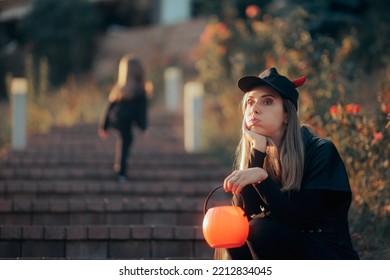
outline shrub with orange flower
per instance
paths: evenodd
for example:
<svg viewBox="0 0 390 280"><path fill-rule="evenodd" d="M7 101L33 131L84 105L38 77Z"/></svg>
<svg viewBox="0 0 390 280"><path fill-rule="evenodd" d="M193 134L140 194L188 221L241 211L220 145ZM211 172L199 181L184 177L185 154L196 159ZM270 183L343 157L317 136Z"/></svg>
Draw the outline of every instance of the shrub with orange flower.
<svg viewBox="0 0 390 280"><path fill-rule="evenodd" d="M382 140L384 137L383 133L379 131L380 132L374 132L373 137L372 144L375 144Z"/></svg>
<svg viewBox="0 0 390 280"><path fill-rule="evenodd" d="M214 27L210 25L207 25L204 30L200 36L200 42L203 44L207 44L211 42L214 35Z"/></svg>
<svg viewBox="0 0 390 280"><path fill-rule="evenodd" d="M360 105L354 104L348 104L345 106L345 110L347 114L354 115L359 113L360 109Z"/></svg>
<svg viewBox="0 0 390 280"><path fill-rule="evenodd" d="M251 5L247 6L247 7L245 12L247 17L250 18L254 18L258 17L261 13L261 9L258 6L254 5Z"/></svg>
<svg viewBox="0 0 390 280"><path fill-rule="evenodd" d="M336 105L332 105L330 108L329 112L332 118L332 119L337 120L341 114L340 110L341 110L340 106Z"/></svg>
<svg viewBox="0 0 390 280"><path fill-rule="evenodd" d="M231 35L231 33L229 29L227 28L226 24L220 22L216 24L216 33L219 38L223 40L224 40L228 39Z"/></svg>
<svg viewBox="0 0 390 280"><path fill-rule="evenodd" d="M388 95L384 94L376 111L365 114L362 105L351 102L347 93L357 88L356 83L359 79L350 80L350 76L355 74L344 71L352 61L345 61L354 45L338 45L334 40L327 38L311 38L310 34L301 23L309 16L299 9L287 19L274 19L268 15L258 17L260 10L255 6L248 6L246 14L250 21L228 17L222 26L215 22L210 23L213 32L210 40L201 41L200 47L203 51L197 63L200 78L204 83L206 90L207 107L204 112L207 116L207 122L204 126L205 132L205 143L213 153L218 151L221 158L227 156L227 161L231 161L230 156L237 144L241 123L237 115L241 95L237 94L236 81L244 75L257 73L263 69L274 66L281 72L291 77L308 76L308 81L300 91L301 97L299 111L301 122L310 124L319 136L329 138L335 143L345 163L349 175L353 195L351 228L370 246L377 240L385 238L385 232L390 230L390 222L384 211L390 203L390 178L390 141L383 141L390 136ZM362 237L368 228L373 232L379 233L377 238ZM382 87L383 93L388 92L390 85ZM221 131L224 131L224 136L221 140ZM220 35L214 34L218 28ZM205 36L209 36L208 30Z"/></svg>
<svg viewBox="0 0 390 280"><path fill-rule="evenodd" d="M390 136L389 126L386 128L388 122L386 113L382 112L379 105L375 112L368 115L360 114L360 105L351 103L344 106L339 103L330 107L329 112L331 116L330 122L324 121L327 133L330 135L338 148L348 170L351 187L353 193L352 216L353 218L351 223L356 230L369 230L383 237L386 231L390 229L390 225L387 212L385 210L390 204L390 189L386 187L390 184L389 158L390 158L390 146L389 142L383 140ZM363 242L372 243L368 239Z"/></svg>
<svg viewBox="0 0 390 280"><path fill-rule="evenodd" d="M385 113L390 114L390 104L383 104L381 107L382 111Z"/></svg>

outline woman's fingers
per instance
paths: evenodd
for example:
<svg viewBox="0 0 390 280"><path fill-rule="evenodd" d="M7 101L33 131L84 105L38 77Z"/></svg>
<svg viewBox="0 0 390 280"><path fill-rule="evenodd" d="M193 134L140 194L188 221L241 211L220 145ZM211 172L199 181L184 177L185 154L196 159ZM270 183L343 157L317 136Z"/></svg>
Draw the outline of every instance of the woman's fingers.
<svg viewBox="0 0 390 280"><path fill-rule="evenodd" d="M226 192L232 192L233 194L237 194L241 192L242 189L246 186L250 184L257 183L263 181L268 175L267 173L264 169L260 168L248 168L250 169L237 170L233 172L228 176L225 178L223 187Z"/></svg>
<svg viewBox="0 0 390 280"><path fill-rule="evenodd" d="M253 127L250 131L245 125L243 128L243 132L245 137L252 145L252 147L262 152L265 152L267 143L267 139L266 137L262 135L257 133Z"/></svg>
<svg viewBox="0 0 390 280"><path fill-rule="evenodd" d="M226 192L231 192L234 194L238 194L238 193L243 187L247 185L247 181L248 181L239 170L236 170L227 177L226 178L224 181L224 188Z"/></svg>
<svg viewBox="0 0 390 280"><path fill-rule="evenodd" d="M224 185L223 186L225 191L228 192L233 190L234 184L238 179L237 174L236 176L237 171L234 171L234 172L227 176L224 181Z"/></svg>

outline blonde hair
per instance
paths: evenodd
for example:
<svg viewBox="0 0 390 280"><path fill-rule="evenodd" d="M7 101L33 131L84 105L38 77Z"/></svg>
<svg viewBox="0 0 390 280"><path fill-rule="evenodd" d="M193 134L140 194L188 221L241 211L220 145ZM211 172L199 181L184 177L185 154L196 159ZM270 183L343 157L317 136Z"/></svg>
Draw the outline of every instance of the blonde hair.
<svg viewBox="0 0 390 280"><path fill-rule="evenodd" d="M300 129L301 125L299 124L298 115L294 106L288 99L283 98L283 108L288 117L288 122L285 126L285 128L280 146L278 148L273 141L267 136L267 154L263 167L272 179L282 185L282 191L299 191L302 182L304 163L304 148L303 141ZM251 152L251 144L242 133L241 139L236 151L236 159L235 164L237 169L245 169L249 167L249 163ZM247 94L245 94L241 106L243 114L245 114Z"/></svg>
<svg viewBox="0 0 390 280"><path fill-rule="evenodd" d="M135 95L136 89L142 89L145 93L145 77L143 68L139 59L132 54L127 54L121 58L119 63L118 74L118 78L117 82L113 87L110 93L109 98L110 102L118 101L124 99L132 99Z"/></svg>

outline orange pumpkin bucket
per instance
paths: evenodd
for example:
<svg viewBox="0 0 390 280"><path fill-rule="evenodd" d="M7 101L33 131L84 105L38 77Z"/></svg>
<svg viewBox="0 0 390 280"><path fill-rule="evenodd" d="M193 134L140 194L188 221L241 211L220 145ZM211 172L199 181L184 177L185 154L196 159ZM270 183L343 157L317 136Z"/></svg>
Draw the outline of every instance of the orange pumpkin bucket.
<svg viewBox="0 0 390 280"><path fill-rule="evenodd" d="M242 246L247 239L249 232L249 223L242 208L235 206L219 206L211 208L207 210L207 204L212 194L223 186L219 186L210 192L207 197L204 204L204 217L202 227L205 239L209 246L213 248L233 248Z"/></svg>

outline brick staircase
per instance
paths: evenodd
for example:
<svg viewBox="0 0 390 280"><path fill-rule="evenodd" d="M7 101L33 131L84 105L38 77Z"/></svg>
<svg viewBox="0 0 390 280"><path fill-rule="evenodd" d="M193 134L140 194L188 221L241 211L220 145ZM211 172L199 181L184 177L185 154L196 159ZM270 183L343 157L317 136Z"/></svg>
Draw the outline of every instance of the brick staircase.
<svg viewBox="0 0 390 280"><path fill-rule="evenodd" d="M97 138L97 124L80 124L70 128L53 128L49 134L32 136L28 142L28 147L24 152L9 151L0 158L0 259L147 259L212 259L213 251L204 241L201 226L203 215L202 211L204 200L210 190L221 182L229 172L229 168L224 167L214 158L199 154L187 154L183 147L182 116L152 109L150 113L150 126L147 139L136 135L129 162L129 182L117 184L112 170L114 151L114 138L112 134L106 142ZM229 197L222 192L211 201L210 206L228 203Z"/></svg>

